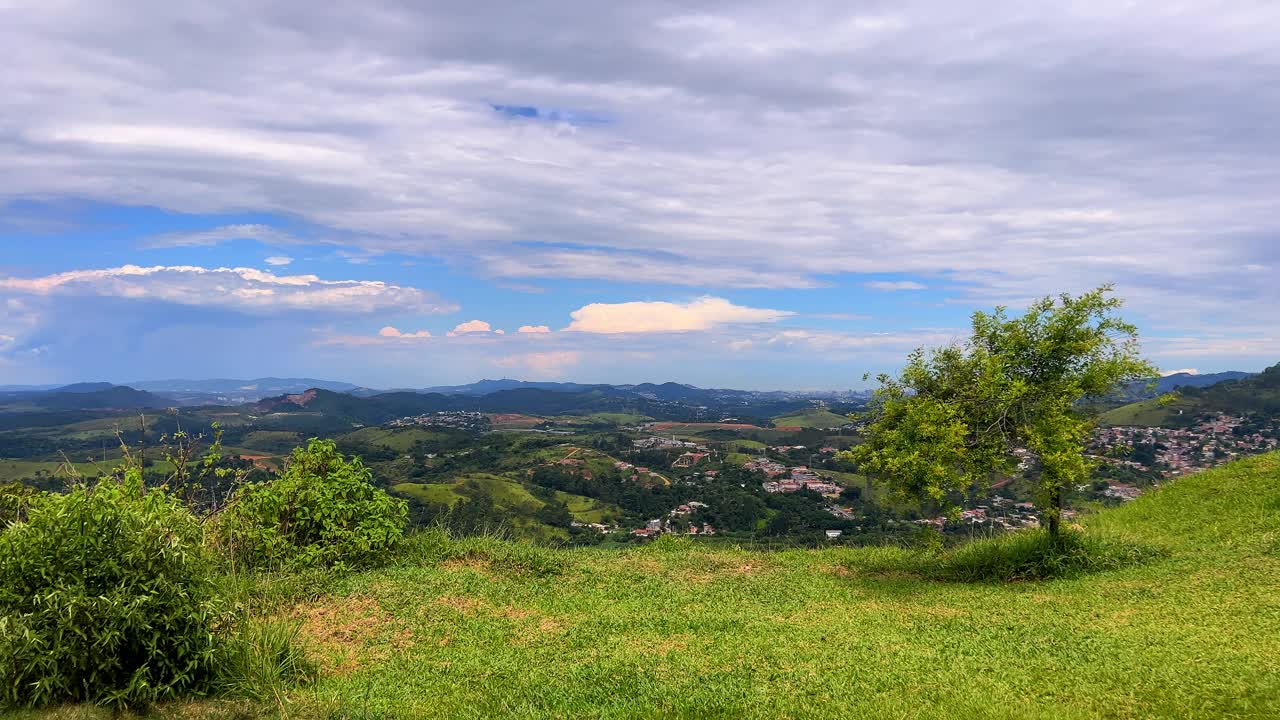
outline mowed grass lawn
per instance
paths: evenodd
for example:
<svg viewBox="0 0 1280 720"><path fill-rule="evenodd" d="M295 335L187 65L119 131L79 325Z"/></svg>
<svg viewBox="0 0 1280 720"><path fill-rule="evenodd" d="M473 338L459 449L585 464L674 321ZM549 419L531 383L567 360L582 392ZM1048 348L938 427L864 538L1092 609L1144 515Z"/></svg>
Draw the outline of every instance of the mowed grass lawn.
<svg viewBox="0 0 1280 720"><path fill-rule="evenodd" d="M909 573L911 550L839 549L761 553L662 541L640 549L558 551L485 540L451 543L435 535L421 536L397 566L331 578L309 598L280 610L298 619L324 672L316 685L294 691L286 704L261 709L295 718L691 717L705 718L1280 718L1280 455L1273 454L1179 480L1139 500L1089 519L1090 531L1162 549L1166 556L1136 567L1055 581L977 584L926 581ZM247 717L254 709L217 701L160 708L160 714ZM71 709L46 716L83 717L100 712Z"/></svg>

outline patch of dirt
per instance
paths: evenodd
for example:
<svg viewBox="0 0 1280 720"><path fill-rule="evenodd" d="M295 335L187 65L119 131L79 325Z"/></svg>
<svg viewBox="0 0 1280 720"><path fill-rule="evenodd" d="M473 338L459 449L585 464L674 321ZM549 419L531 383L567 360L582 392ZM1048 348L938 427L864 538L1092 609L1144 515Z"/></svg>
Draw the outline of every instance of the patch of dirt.
<svg viewBox="0 0 1280 720"><path fill-rule="evenodd" d="M735 578L752 577L768 571L769 565L757 559L709 558L692 559L690 567L674 568L666 572L667 577L677 581L702 585L720 578Z"/></svg>
<svg viewBox="0 0 1280 720"><path fill-rule="evenodd" d="M324 671L339 674L347 674L360 668L365 662L385 659L393 652L412 648L415 643L412 630L399 620L387 612L372 598L357 596L348 598L332 598L320 602L295 606L287 615L300 623L300 631L314 660Z"/></svg>
<svg viewBox="0 0 1280 720"><path fill-rule="evenodd" d="M468 616L478 614L483 611L487 614L491 614L492 605L482 599L463 596L449 595L444 595L436 598L435 603Z"/></svg>

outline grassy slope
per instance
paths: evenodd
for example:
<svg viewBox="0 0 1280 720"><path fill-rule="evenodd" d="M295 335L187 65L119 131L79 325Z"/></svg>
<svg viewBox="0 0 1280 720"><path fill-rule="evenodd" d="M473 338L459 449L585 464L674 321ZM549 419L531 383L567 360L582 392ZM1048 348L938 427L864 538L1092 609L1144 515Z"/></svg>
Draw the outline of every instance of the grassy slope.
<svg viewBox="0 0 1280 720"><path fill-rule="evenodd" d="M1157 399L1150 399L1117 407L1100 415L1098 419L1100 424L1108 426L1129 426L1152 427L1168 426L1169 420L1181 410L1188 413L1195 413L1199 406L1196 402L1188 399L1179 399L1172 402L1163 403Z"/></svg>
<svg viewBox="0 0 1280 720"><path fill-rule="evenodd" d="M422 428L411 427L399 429L376 427L366 427L343 435L340 439L353 442L384 446L399 452L408 452L419 442L430 444L443 438L447 438L449 434Z"/></svg>
<svg viewBox="0 0 1280 720"><path fill-rule="evenodd" d="M477 482L489 492L498 506L509 509L525 507L535 511L544 505L543 501L535 497L519 483L499 476L482 473L472 473L448 483L404 483L393 486L394 491L428 502L453 504L464 496L457 490L468 480ZM582 522L600 522L617 517L620 513L619 508L585 497L557 491L555 496L565 503L576 519Z"/></svg>
<svg viewBox="0 0 1280 720"><path fill-rule="evenodd" d="M1280 454L1270 454L1179 480L1150 495L1090 519L1094 530L1162 547L1169 557L1143 566L1065 580L997 585L930 582L902 573L883 572L906 552L887 548L758 553L666 542L621 552L595 550L551 551L489 541L441 563L440 541L424 536L401 566L337 577L327 592L295 613L336 619L304 626L330 668L316 687L295 692L289 717L595 717L1124 718L1275 718L1280 713ZM205 703L200 711L217 714L217 705ZM364 629L342 633L333 623ZM561 563L559 574L540 572Z"/></svg>
<svg viewBox="0 0 1280 720"><path fill-rule="evenodd" d="M782 427L837 428L851 421L846 417L824 409L820 410L812 410L791 415L778 417L773 419L774 425Z"/></svg>

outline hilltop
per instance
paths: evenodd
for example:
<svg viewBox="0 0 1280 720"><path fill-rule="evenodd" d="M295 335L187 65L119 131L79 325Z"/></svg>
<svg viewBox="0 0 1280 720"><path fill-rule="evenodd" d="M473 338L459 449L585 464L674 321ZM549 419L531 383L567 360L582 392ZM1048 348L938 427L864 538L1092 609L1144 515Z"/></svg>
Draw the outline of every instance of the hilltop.
<svg viewBox="0 0 1280 720"><path fill-rule="evenodd" d="M890 548L755 552L670 539L628 551L546 549L489 539L452 541L434 532L416 537L406 555L388 568L319 579L269 581L262 597L286 598L275 611L297 619L324 671L317 685L292 692L289 717L633 717L1090 718L1274 718L1280 710L1280 645L1280 454L1273 453L1180 479L1129 504L1086 518L1090 532L1160 551L1164 556L1136 566L1052 581L973 584L927 580L916 574L929 555ZM161 708L160 716L255 717L256 709L243 703L211 701ZM57 710L48 717L98 717L96 710L73 716Z"/></svg>
<svg viewBox="0 0 1280 720"><path fill-rule="evenodd" d="M172 404L167 398L126 386L113 385L109 383L78 383L72 385L37 391L16 391L0 393L0 412L12 413L23 412L77 410L128 410L167 407Z"/></svg>
<svg viewBox="0 0 1280 720"><path fill-rule="evenodd" d="M1188 424L1196 417L1212 413L1238 414L1256 413L1269 417L1280 417L1280 363L1255 374L1227 373L1222 375L1240 376L1207 385L1178 385L1174 400L1148 399L1115 408L1102 414L1099 419L1104 425L1133 425L1154 427L1159 426L1169 427Z"/></svg>

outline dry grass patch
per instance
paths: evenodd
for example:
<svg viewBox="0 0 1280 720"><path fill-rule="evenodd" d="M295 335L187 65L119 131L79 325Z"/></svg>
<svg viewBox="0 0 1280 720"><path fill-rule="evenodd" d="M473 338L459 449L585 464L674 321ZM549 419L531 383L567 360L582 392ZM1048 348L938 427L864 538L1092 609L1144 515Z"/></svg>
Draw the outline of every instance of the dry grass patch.
<svg viewBox="0 0 1280 720"><path fill-rule="evenodd" d="M311 659L327 673L346 674L357 670L366 663L383 661L394 652L406 650L413 647L415 643L413 632L406 624L388 613L372 598L356 596L295 606L289 613L290 618L300 623L300 632L306 642Z"/></svg>
<svg viewBox="0 0 1280 720"><path fill-rule="evenodd" d="M517 626L511 643L518 645L525 645L550 636L559 634L566 629L565 620L552 617L533 609L496 605L483 599L456 595L444 595L435 599L435 604L459 613L465 617L497 618L509 621Z"/></svg>
<svg viewBox="0 0 1280 720"><path fill-rule="evenodd" d="M674 653L681 653L688 650L692 636L686 633L680 633L658 638L637 636L628 636L621 639L623 644L634 654L646 656L655 656L665 658Z"/></svg>

